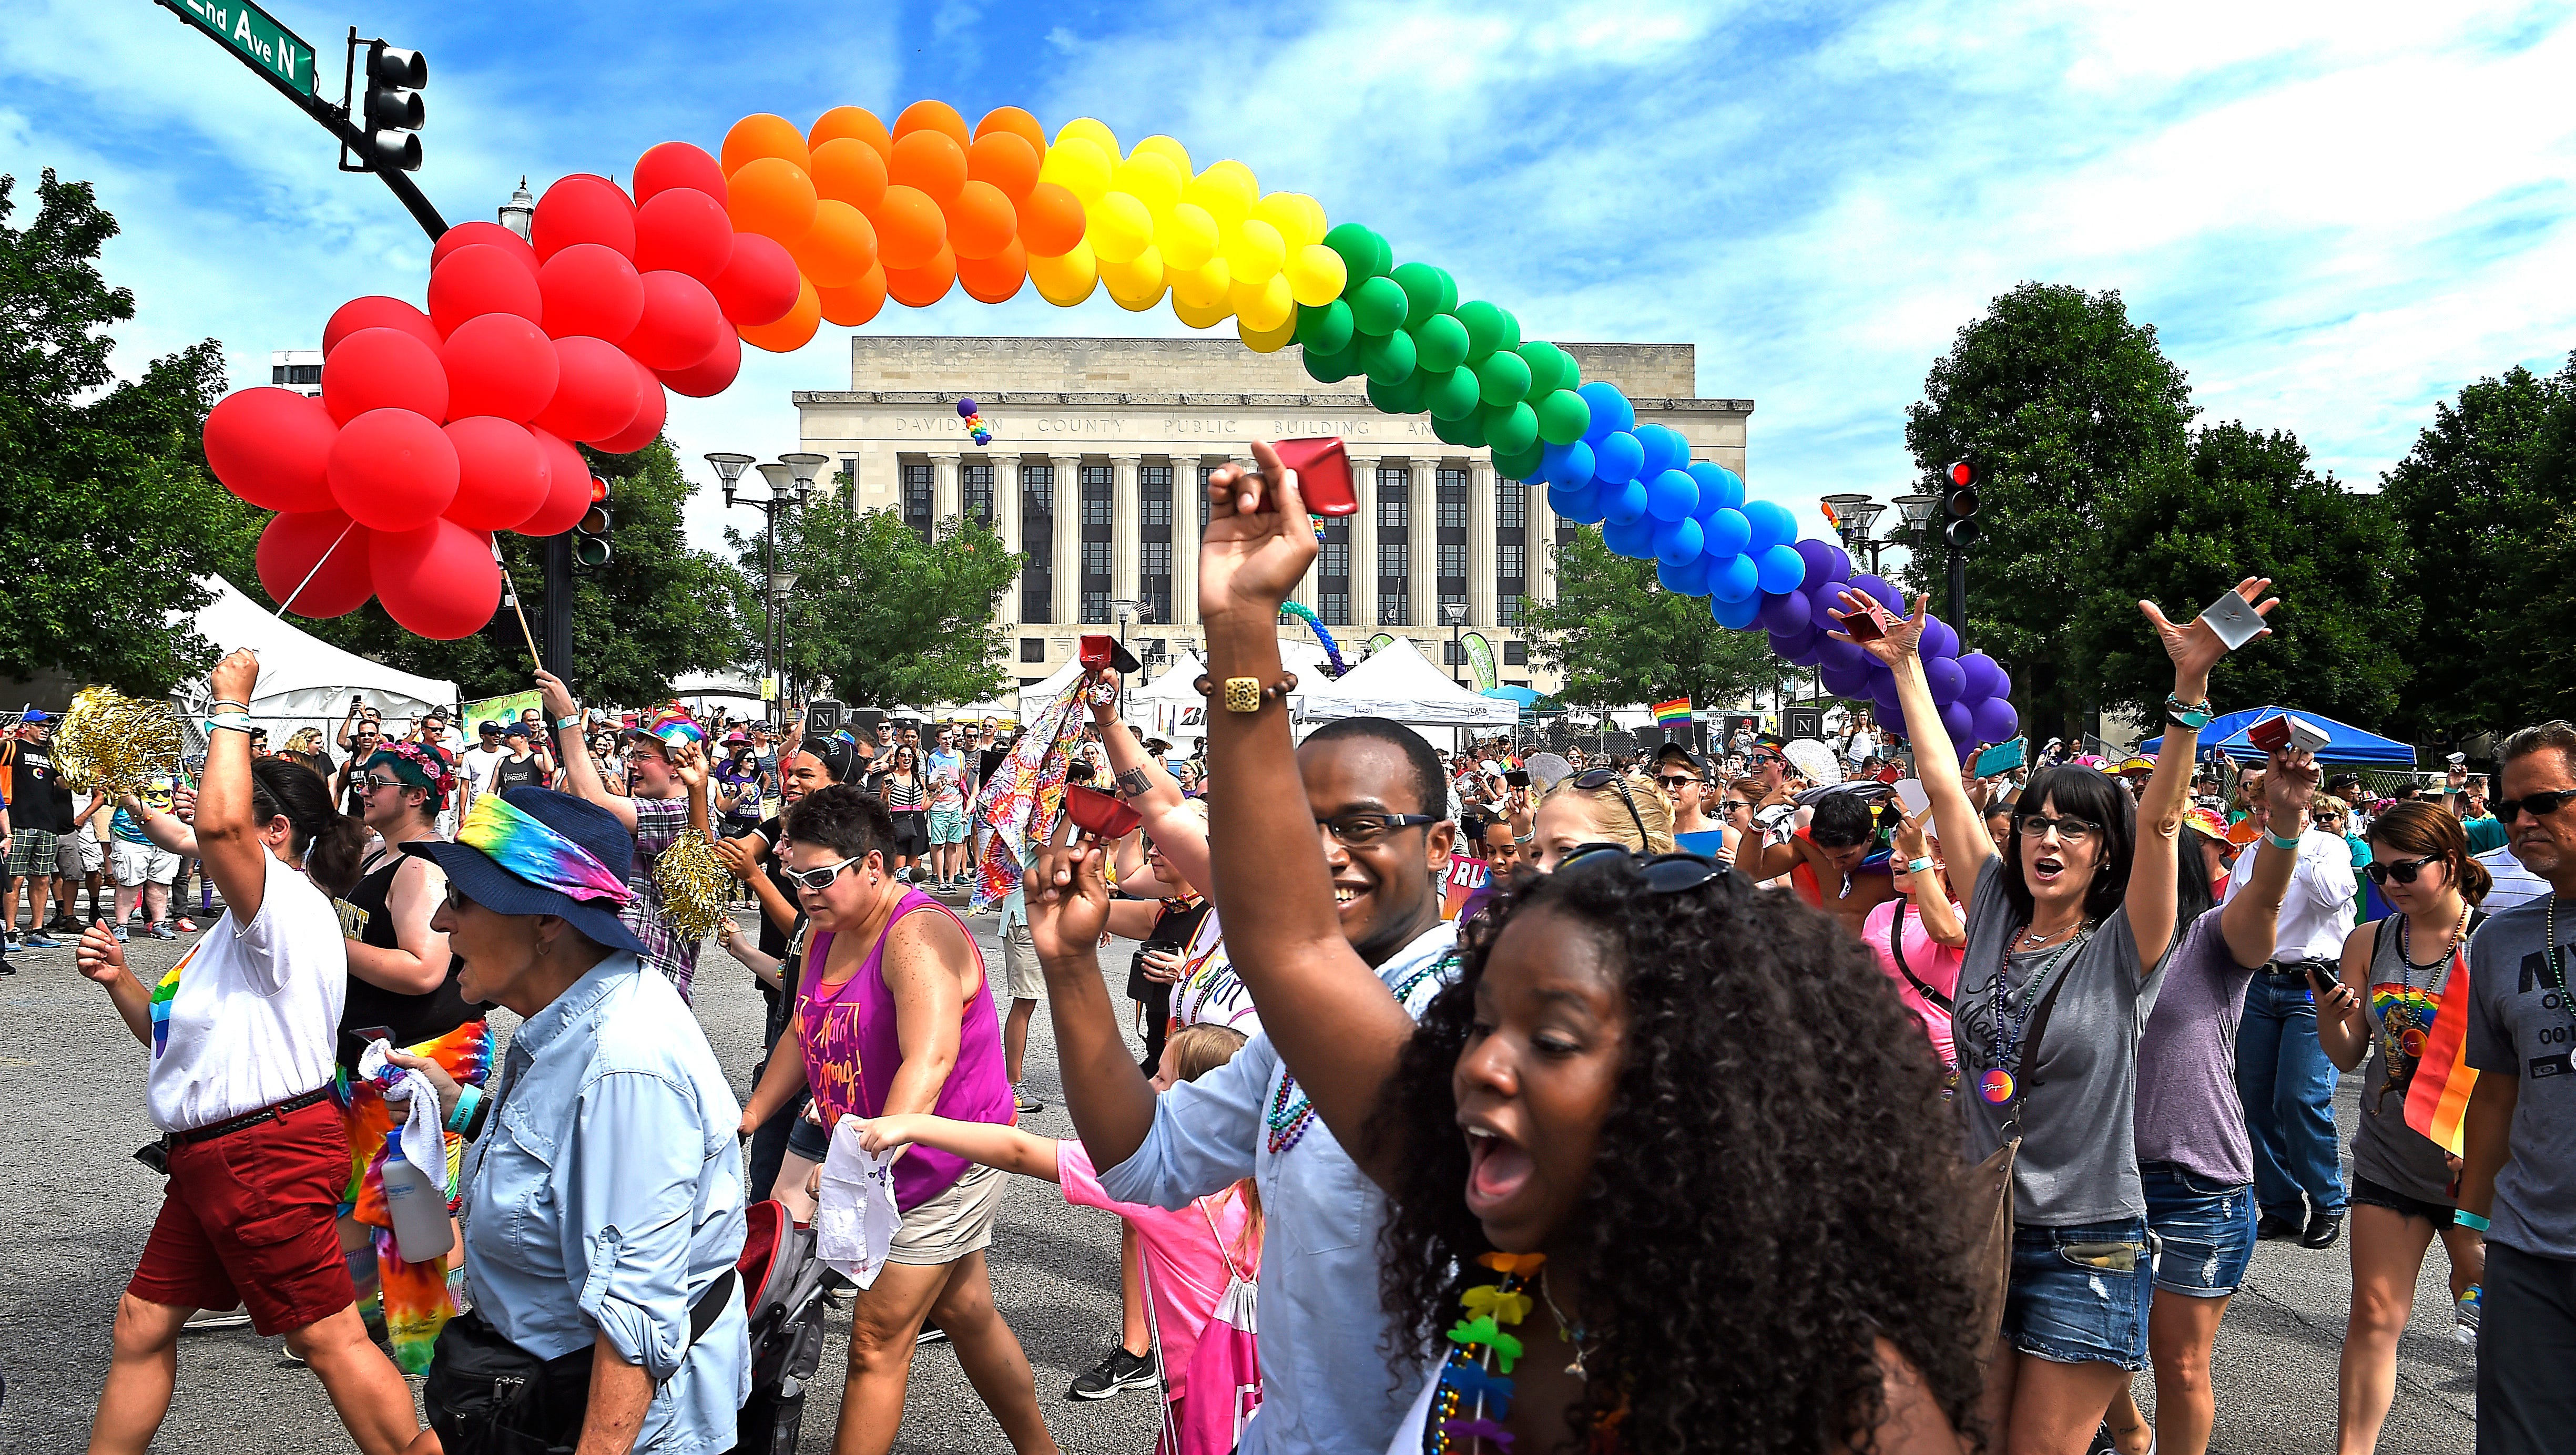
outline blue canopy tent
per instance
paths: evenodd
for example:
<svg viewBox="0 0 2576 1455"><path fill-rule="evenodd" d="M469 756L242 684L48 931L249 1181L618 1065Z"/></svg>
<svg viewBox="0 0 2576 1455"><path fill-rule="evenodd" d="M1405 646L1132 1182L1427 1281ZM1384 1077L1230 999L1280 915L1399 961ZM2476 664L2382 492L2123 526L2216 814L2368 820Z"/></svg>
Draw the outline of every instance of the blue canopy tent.
<svg viewBox="0 0 2576 1455"><path fill-rule="evenodd" d="M2229 713L2213 718L2202 731L2199 746L2202 757L2222 755L2235 759L2259 760L2267 756L2246 738L2250 726L2285 711L2328 733L2329 743L2315 756L2322 762L2410 769L2416 765L2416 754L2412 747L2304 710L2266 706ZM2141 753L2151 756L2161 749L2162 736L2140 743Z"/></svg>

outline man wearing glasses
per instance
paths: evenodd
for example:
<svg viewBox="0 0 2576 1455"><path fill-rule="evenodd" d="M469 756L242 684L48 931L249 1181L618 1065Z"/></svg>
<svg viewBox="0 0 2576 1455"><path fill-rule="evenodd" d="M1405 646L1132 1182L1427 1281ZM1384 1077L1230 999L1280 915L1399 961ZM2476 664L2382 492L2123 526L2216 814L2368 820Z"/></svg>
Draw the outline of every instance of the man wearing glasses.
<svg viewBox="0 0 2576 1455"><path fill-rule="evenodd" d="M1673 808L1673 830L1675 835L1722 830L1723 824L1706 813L1710 775L1705 760L1680 743L1667 742L1658 749L1655 778Z"/></svg>

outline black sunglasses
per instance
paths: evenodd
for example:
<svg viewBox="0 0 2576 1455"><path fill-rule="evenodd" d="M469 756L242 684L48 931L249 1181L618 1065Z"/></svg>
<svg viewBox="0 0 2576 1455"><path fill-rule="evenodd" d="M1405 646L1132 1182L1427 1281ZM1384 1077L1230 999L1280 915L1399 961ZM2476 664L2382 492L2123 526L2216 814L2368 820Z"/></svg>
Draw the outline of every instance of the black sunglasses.
<svg viewBox="0 0 2576 1455"><path fill-rule="evenodd" d="M1649 856L1637 853L1615 842L1594 842L1576 846L1559 859L1557 872L1561 874L1583 863L1606 864L1623 861L1635 864L1645 879L1649 892L1661 894L1687 892L1731 873L1726 863L1705 856L1682 852L1672 852Z"/></svg>
<svg viewBox="0 0 2576 1455"><path fill-rule="evenodd" d="M1636 805L1621 775L1615 768L1598 768L1588 770L1576 776L1572 781L1576 790L1595 791L1605 786L1615 788L1639 833L1641 844L1650 839Z"/></svg>
<svg viewBox="0 0 2576 1455"><path fill-rule="evenodd" d="M2532 794L2518 799L2499 799L2491 802L2490 809L2501 822L2511 824L2522 812L2528 812L2536 819L2545 818L2576 798L2576 790L2555 790Z"/></svg>
<svg viewBox="0 0 2576 1455"><path fill-rule="evenodd" d="M2365 872L2374 884L2383 886L2392 880L2400 884L2413 884L2425 866L2441 861L2444 856L2438 852L2414 859L2386 862L2372 861L2365 865Z"/></svg>

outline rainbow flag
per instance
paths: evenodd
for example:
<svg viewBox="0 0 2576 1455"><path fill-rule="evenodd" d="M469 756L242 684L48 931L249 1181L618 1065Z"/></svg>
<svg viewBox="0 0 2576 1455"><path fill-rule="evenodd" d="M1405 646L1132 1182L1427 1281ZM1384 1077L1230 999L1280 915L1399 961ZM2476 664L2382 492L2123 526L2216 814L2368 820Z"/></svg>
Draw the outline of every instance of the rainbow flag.
<svg viewBox="0 0 2576 1455"><path fill-rule="evenodd" d="M1665 724L1690 721L1692 714L1692 704L1687 696L1653 704L1651 711L1657 724Z"/></svg>
<svg viewBox="0 0 2576 1455"><path fill-rule="evenodd" d="M1821 513L1827 522L1839 530L1842 524L1840 517L1829 501L1820 500L1819 504Z"/></svg>
<svg viewBox="0 0 2576 1455"><path fill-rule="evenodd" d="M2422 1050L2408 1086L2404 1112L2406 1123L2454 1156L2463 1156L2463 1117L2479 1072L2465 1062L2464 1043L2470 998L2469 974L2463 946L2456 950L2429 1033L2424 1034Z"/></svg>
<svg viewBox="0 0 2576 1455"><path fill-rule="evenodd" d="M189 948L155 985L150 1001L150 1020L153 1040L151 1057L156 1061L165 1053L173 1005L182 974L204 941Z"/></svg>

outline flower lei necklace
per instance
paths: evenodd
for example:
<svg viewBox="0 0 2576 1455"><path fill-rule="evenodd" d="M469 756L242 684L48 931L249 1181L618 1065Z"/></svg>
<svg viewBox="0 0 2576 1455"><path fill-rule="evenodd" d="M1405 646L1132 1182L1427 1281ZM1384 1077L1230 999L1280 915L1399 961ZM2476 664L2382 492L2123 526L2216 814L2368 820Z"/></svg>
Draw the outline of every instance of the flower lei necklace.
<svg viewBox="0 0 2576 1455"><path fill-rule="evenodd" d="M1515 1438L1504 1426L1513 1394L1512 1368L1525 1352L1522 1341L1505 1330L1522 1322L1533 1309L1533 1299L1524 1289L1534 1284L1557 1323L1560 1335L1577 1353L1567 1372L1586 1377L1581 1327L1569 1325L1544 1288L1544 1254L1488 1253L1475 1260L1500 1275L1495 1282L1469 1287L1460 1296L1461 1320L1444 1334L1452 1347L1442 1364L1422 1438L1425 1455L1466 1455L1487 1448L1509 1455ZM1626 1413L1624 1406L1597 1421L1588 1446L1603 1455L1618 1450L1616 1428Z"/></svg>

